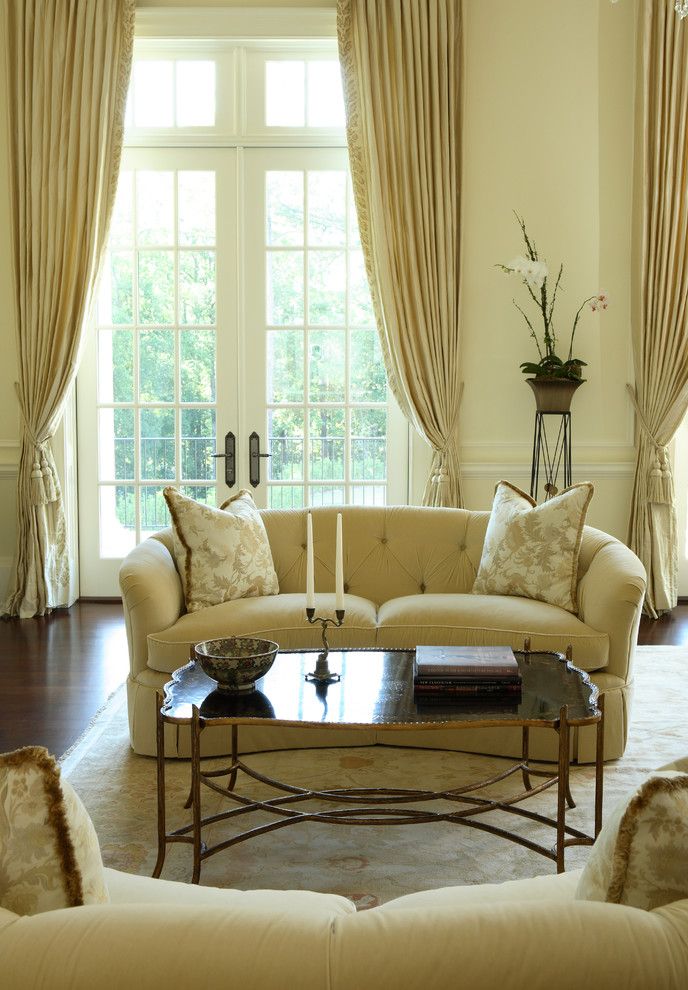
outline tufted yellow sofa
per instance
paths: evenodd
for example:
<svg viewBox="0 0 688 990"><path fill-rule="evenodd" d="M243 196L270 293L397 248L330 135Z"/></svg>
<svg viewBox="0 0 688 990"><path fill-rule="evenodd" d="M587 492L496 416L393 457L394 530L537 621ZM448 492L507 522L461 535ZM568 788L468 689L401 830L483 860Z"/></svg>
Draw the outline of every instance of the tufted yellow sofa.
<svg viewBox="0 0 688 990"><path fill-rule="evenodd" d="M331 647L414 647L419 644L510 645L519 649L528 634L533 649L564 650L571 643L575 664L587 671L606 697L605 758L618 758L625 748L632 690L632 662L645 587L645 572L638 558L616 538L586 526L579 560L578 616L546 603L518 597L471 595L490 513L465 510L416 507L346 507L313 509L316 588L319 612L334 608L335 513L343 512L345 600L345 624L330 635ZM318 647L320 631L305 620L306 510L263 510L263 516L281 589L279 595L226 602L194 613L186 613L181 583L174 561L170 529L141 542L122 563L120 579L130 656L128 695L131 745L137 753L154 754L156 696L173 671L187 662L191 645L201 640L229 635L260 635L277 641L283 649ZM335 744L332 733L309 729L246 726L240 734L243 751L304 746L382 744L389 738L371 731L337 730ZM454 731L395 732L393 743L511 755L520 753L520 730L502 728ZM586 727L573 735L573 759L594 760L594 731ZM166 725L166 753L171 756L188 756L190 743L184 731ZM216 727L202 734L206 754L228 752L229 732ZM533 739L535 756L555 758L554 734L543 731Z"/></svg>

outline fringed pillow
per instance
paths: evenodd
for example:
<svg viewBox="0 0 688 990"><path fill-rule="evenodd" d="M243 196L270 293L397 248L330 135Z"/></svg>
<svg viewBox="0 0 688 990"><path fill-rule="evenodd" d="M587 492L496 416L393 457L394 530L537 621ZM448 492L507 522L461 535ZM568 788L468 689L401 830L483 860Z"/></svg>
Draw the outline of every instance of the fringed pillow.
<svg viewBox="0 0 688 990"><path fill-rule="evenodd" d="M61 779L59 767L47 749L35 746L0 755L0 906L21 915L30 915L66 907L109 902L97 835L87 811L69 783Z"/></svg>
<svg viewBox="0 0 688 990"><path fill-rule="evenodd" d="M629 800L621 802L610 815L595 843L579 881L575 895L577 899L616 903L648 910L688 897L688 774L663 770L646 780Z"/></svg>
<svg viewBox="0 0 688 990"><path fill-rule="evenodd" d="M166 487L163 493L171 513L176 563L181 577L188 613L230 600L277 594L279 587L265 526L250 493L243 489L219 509L188 498L172 487Z"/></svg>
<svg viewBox="0 0 688 990"><path fill-rule="evenodd" d="M590 482L575 485L539 505L528 495L506 481L500 481L497 485L478 572L472 590L475 595L511 595L540 600L575 613L577 609L576 597L578 562L587 508L595 490Z"/></svg>

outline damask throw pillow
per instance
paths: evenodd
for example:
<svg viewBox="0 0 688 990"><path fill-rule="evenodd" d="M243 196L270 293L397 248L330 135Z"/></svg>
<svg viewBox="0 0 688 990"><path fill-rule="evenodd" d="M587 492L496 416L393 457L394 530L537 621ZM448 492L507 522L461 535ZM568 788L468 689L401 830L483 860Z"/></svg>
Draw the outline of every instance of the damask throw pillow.
<svg viewBox="0 0 688 990"><path fill-rule="evenodd" d="M539 505L528 495L506 481L500 481L497 485L478 572L472 590L474 594L512 595L540 600L576 613L577 568L586 512L594 491L592 483L586 482L575 485Z"/></svg>
<svg viewBox="0 0 688 990"><path fill-rule="evenodd" d="M243 489L219 509L196 501L183 495L173 487L167 487L163 493L171 513L175 556L185 595L187 611L192 612L227 601L242 598L277 594L279 589L265 526L250 493Z"/></svg>
<svg viewBox="0 0 688 990"><path fill-rule="evenodd" d="M594 844L588 861L580 877L575 896L581 900L612 902L648 910L688 897L688 775L668 770L653 775L642 784L631 798L620 803L607 820Z"/></svg>
<svg viewBox="0 0 688 990"><path fill-rule="evenodd" d="M59 768L54 758L43 747L28 747L0 756L0 907L25 916L67 907L109 902L97 835L85 808L69 783L61 779Z"/></svg>

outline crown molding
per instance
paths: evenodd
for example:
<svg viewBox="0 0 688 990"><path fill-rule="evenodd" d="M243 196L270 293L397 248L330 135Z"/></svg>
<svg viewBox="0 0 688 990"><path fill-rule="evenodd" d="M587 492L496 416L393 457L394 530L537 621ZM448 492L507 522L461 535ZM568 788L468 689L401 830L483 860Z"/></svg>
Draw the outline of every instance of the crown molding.
<svg viewBox="0 0 688 990"><path fill-rule="evenodd" d="M331 8L319 7L272 8L268 7L236 7L232 8L210 7L178 8L173 7L137 8L135 18L136 38L186 38L281 39L290 38L307 39L316 38L331 39L336 38L336 10L333 4Z"/></svg>

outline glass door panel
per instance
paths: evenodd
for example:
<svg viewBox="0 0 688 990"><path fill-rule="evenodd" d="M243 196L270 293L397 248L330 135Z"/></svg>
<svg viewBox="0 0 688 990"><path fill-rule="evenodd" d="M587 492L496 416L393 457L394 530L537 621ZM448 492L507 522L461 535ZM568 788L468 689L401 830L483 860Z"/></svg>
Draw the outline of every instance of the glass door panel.
<svg viewBox="0 0 688 990"><path fill-rule="evenodd" d="M246 409L247 427L260 433L270 458L255 495L260 503L274 508L351 503L371 505L405 501L406 426L389 394L360 249L346 152L338 150L250 150L244 151L245 187L246 279L245 350L253 359L247 370Z"/></svg>
<svg viewBox="0 0 688 990"><path fill-rule="evenodd" d="M81 585L84 595L116 594L118 561L137 543L170 523L162 488L171 483L198 500L214 504L228 495L215 459L217 429L226 432L238 414L230 399L236 395L236 355L235 312L236 290L235 153L212 151L125 152L93 330L79 377L79 405L95 410L96 431L89 416L79 416ZM218 366L222 366L223 390L217 384ZM221 228L215 221L220 209L224 217Z"/></svg>

